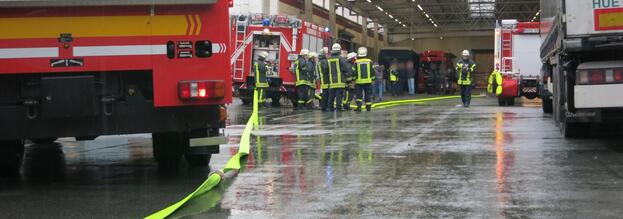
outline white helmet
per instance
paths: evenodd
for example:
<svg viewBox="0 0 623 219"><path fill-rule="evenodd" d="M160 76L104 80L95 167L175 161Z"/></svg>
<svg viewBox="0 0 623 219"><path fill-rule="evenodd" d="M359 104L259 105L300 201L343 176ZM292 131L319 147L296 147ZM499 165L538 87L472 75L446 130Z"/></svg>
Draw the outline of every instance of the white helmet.
<svg viewBox="0 0 623 219"><path fill-rule="evenodd" d="M323 54L325 54L329 53L329 48L327 47L323 47L320 53Z"/></svg>
<svg viewBox="0 0 623 219"><path fill-rule="evenodd" d="M268 58L269 54L265 51L263 51L259 53L259 57L264 59Z"/></svg>
<svg viewBox="0 0 623 219"><path fill-rule="evenodd" d="M368 52L366 47L360 47L358 50L358 57L365 57L367 56L367 52Z"/></svg>
<svg viewBox="0 0 623 219"><path fill-rule="evenodd" d="M300 51L300 55L303 56L305 56L309 54L309 50L307 49L303 49Z"/></svg>
<svg viewBox="0 0 623 219"><path fill-rule="evenodd" d="M335 52L341 51L341 45L337 43L336 43L332 45L332 51Z"/></svg>
<svg viewBox="0 0 623 219"><path fill-rule="evenodd" d="M316 58L318 56L317 53L313 52L310 52L309 55L310 58Z"/></svg>
<svg viewBox="0 0 623 219"><path fill-rule="evenodd" d="M463 50L462 52L462 56L470 56L470 52L467 50Z"/></svg>
<svg viewBox="0 0 623 219"><path fill-rule="evenodd" d="M349 60L353 59L357 57L357 53L351 52L353 53L348 53L347 56L348 61Z"/></svg>

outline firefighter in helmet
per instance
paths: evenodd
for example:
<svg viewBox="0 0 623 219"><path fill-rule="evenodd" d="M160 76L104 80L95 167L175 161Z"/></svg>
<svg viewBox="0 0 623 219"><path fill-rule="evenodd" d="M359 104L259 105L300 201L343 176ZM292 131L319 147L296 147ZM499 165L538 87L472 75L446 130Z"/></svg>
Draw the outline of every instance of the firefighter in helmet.
<svg viewBox="0 0 623 219"><path fill-rule="evenodd" d="M345 91L343 105L344 110L350 110L350 105L353 99L354 99L355 89L355 79L353 74L348 74L346 80L346 86L347 84ZM357 59L357 53L353 52L347 54L347 60L348 68L352 70L351 72L354 72L355 70L354 66Z"/></svg>
<svg viewBox="0 0 623 219"><path fill-rule="evenodd" d="M316 52L310 52L308 62L309 66L308 77L310 81L308 90L308 100L306 104L307 108L313 109L314 107L313 100L317 98L318 99L320 99L320 97L316 95L316 81L317 79L316 74L317 58L318 56Z"/></svg>
<svg viewBox="0 0 623 219"><path fill-rule="evenodd" d="M328 108L329 92L330 94L329 87L330 82L329 79L329 70L327 58L329 51L328 47L323 47L323 49L319 52L318 61L315 68L318 79L319 77L321 92L320 107L322 111L326 111Z"/></svg>
<svg viewBox="0 0 623 219"><path fill-rule="evenodd" d="M461 91L461 96L463 107L469 107L471 102L471 93L474 80L474 72L476 68L476 64L470 58L470 53L467 49L462 52L462 58L456 65L456 70L458 75L458 79L457 83L460 87Z"/></svg>
<svg viewBox="0 0 623 219"><path fill-rule="evenodd" d="M368 53L367 48L361 46L358 50L357 59L354 66L355 72L356 94L356 98L357 107L356 111L361 111L362 103L365 99L366 110L371 112L372 105L371 101L372 91L372 83L375 79L375 75L372 70L372 66L373 64L372 60L368 58Z"/></svg>
<svg viewBox="0 0 623 219"><path fill-rule="evenodd" d="M349 66L346 60L340 57L341 50L341 46L337 43L332 46L331 51L331 55L328 60L329 76L330 80L329 89L330 89L329 108L331 110L336 110L343 111L342 103L344 91L346 87L346 77L351 74L352 70Z"/></svg>
<svg viewBox="0 0 623 219"><path fill-rule="evenodd" d="M308 63L309 50L305 49L302 49L299 54L298 58L295 62L295 67L296 81L295 83L297 91L298 97L298 108L300 109L304 108L307 103L309 99L309 93L308 91L310 84L309 72L310 68Z"/></svg>
<svg viewBox="0 0 623 219"><path fill-rule="evenodd" d="M263 52L259 53L257 61L254 63L255 79L255 89L257 89L258 95L258 105L262 106L265 104L266 94L266 90L269 86L267 79L267 74L269 70L269 64L267 59L269 55L267 52L263 51Z"/></svg>

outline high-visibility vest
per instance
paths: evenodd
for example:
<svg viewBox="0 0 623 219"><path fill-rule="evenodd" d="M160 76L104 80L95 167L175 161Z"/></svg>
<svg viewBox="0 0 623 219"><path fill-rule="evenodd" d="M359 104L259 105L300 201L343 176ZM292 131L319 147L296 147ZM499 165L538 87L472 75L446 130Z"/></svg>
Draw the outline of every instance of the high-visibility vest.
<svg viewBox="0 0 623 219"><path fill-rule="evenodd" d="M259 69L259 63L256 62L254 65L255 71L256 87L260 88L264 88L269 87L269 85L267 81L266 74L268 72L265 72L261 73ZM266 70L268 70L268 65L266 65Z"/></svg>
<svg viewBox="0 0 623 219"><path fill-rule="evenodd" d="M322 68L322 62L325 60L320 60L316 65L316 72L319 77L321 86L321 89L328 89L329 87L329 82L330 84L329 78L325 78L325 73Z"/></svg>
<svg viewBox="0 0 623 219"><path fill-rule="evenodd" d="M474 71L476 67L476 64L470 64L470 66L468 66L467 73L467 74L464 81L463 78L463 65L466 63L458 62L456 68L456 69L459 74L457 85L472 85L471 76Z"/></svg>
<svg viewBox="0 0 623 219"><path fill-rule="evenodd" d="M503 89L502 85L503 81L502 75L498 70L494 70L490 76L489 75L488 82L487 91L490 93L494 93L494 91L496 95L501 95L503 90L501 89Z"/></svg>
<svg viewBox="0 0 623 219"><path fill-rule="evenodd" d="M296 82L295 84L296 86L305 85L309 85L312 84L308 81L306 72L301 72L299 60L296 60L295 63ZM307 67L306 68L307 70Z"/></svg>
<svg viewBox="0 0 623 219"><path fill-rule="evenodd" d="M372 61L370 59L364 58L362 59L358 59L355 64L357 74L356 83L357 84L371 84L372 82L372 78L374 77L371 70Z"/></svg>
<svg viewBox="0 0 623 219"><path fill-rule="evenodd" d="M328 58L330 82L329 87L333 89L334 88L343 88L347 87L343 80L343 74L340 67L340 58L330 58L329 60Z"/></svg>
<svg viewBox="0 0 623 219"><path fill-rule="evenodd" d="M390 77L390 82L396 82L398 79L397 75L394 69L390 69L389 75Z"/></svg>

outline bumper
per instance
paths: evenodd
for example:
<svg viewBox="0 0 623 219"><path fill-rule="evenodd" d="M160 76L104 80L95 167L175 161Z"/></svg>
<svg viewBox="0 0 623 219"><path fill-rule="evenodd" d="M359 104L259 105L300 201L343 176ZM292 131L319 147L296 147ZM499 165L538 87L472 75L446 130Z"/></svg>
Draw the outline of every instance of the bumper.
<svg viewBox="0 0 623 219"><path fill-rule="evenodd" d="M609 84L607 85L578 85L574 87L574 94L575 108L581 109L600 108L618 108L623 107L623 98L619 95L623 94L623 84Z"/></svg>
<svg viewBox="0 0 623 219"><path fill-rule="evenodd" d="M22 106L8 106L0 107L0 140L36 138L63 137L77 137L124 134L169 132L181 132L200 129L211 128L219 129L221 126L219 105L213 105L193 106L175 107L155 108L152 102L130 104L122 102L113 104L112 114L108 116L101 113L96 116L86 117L51 118L39 117L32 119L27 118L27 109Z"/></svg>

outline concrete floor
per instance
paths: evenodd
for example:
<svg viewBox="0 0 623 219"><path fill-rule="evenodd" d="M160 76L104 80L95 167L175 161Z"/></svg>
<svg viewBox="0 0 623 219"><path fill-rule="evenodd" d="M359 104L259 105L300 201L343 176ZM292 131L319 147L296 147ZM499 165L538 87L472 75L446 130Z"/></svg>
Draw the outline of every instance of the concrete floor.
<svg viewBox="0 0 623 219"><path fill-rule="evenodd" d="M328 113L306 111L298 112L288 108L261 109L261 128L253 132L252 153L247 159L243 170L236 178L226 181L216 189L192 201L173 216L177 217L220 218L290 218L296 215L307 218L365 217L369 218L458 217L487 218L589 218L620 217L623 213L623 146L620 139L591 139L571 140L563 139L549 116L543 114L537 104L527 103L522 107L497 107L496 99L474 98L472 108L456 108L458 100L448 100L418 105L402 106L361 113L350 112ZM102 136L94 141L76 142L71 139L62 139L55 145L28 145L21 179L0 180L0 218L136 218L146 216L175 202L189 193L207 177L210 168L182 168L176 173L159 171L152 159L150 135ZM251 112L250 108L234 103L229 109L229 125L226 132L230 137L230 144L221 146L221 153L212 157L211 166L220 169L234 152L245 122Z"/></svg>

